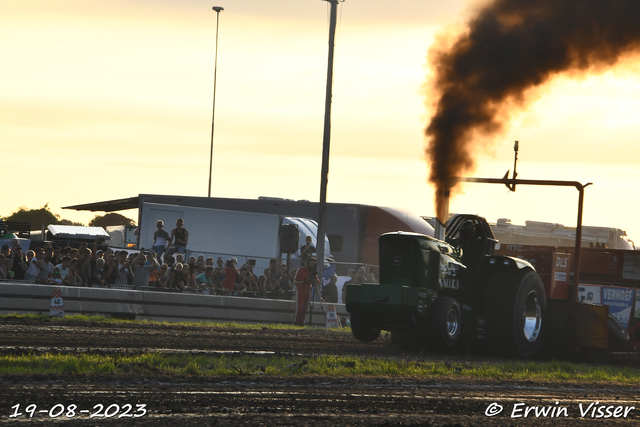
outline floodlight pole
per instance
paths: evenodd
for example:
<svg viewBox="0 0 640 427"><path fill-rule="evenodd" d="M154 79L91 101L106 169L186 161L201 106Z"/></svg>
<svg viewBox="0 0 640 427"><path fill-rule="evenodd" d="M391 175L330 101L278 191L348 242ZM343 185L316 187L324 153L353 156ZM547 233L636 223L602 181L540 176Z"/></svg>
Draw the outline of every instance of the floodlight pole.
<svg viewBox="0 0 640 427"><path fill-rule="evenodd" d="M321 281L324 267L324 248L325 244L324 237L326 233L326 206L329 166L330 139L331 133L331 110L332 96L333 74L333 67L335 39L338 0L324 0L329 2L331 6L330 17L328 60L324 123L323 139L322 162L320 182L320 198L318 220L317 249L317 264L319 268L320 276Z"/></svg>
<svg viewBox="0 0 640 427"><path fill-rule="evenodd" d="M319 296L322 301L321 291L323 282L325 244L326 224L326 197L328 182L331 127L331 105L332 101L333 67L337 13L337 8L339 0L324 0L330 2L330 22L328 52L327 81L326 90L323 140L322 163L320 181L320 196L318 220L318 227L316 245L317 264L320 282L315 290L321 294Z"/></svg>
<svg viewBox="0 0 640 427"><path fill-rule="evenodd" d="M217 13L216 22L216 32L214 73L213 96L212 118L211 133L210 163L209 168L208 196L211 197L212 175L213 147L214 134L215 112L216 89L217 77L217 67L218 45L218 40L219 18L220 12L224 10L224 7L215 6L211 9Z"/></svg>

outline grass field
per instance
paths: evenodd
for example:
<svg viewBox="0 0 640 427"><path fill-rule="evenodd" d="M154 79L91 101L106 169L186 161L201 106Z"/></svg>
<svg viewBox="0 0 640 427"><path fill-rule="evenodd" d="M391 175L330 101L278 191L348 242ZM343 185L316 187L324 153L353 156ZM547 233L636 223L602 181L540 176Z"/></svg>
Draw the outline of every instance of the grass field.
<svg viewBox="0 0 640 427"><path fill-rule="evenodd" d="M538 362L532 361L511 361L499 363L391 360L382 358L361 358L324 355L304 358L287 356L242 354L214 355L175 354L159 352L150 352L136 355L114 354L86 354L74 355L49 353L45 354L0 355L0 375L65 375L130 376L221 377L232 376L321 376L402 377L465 378L481 380L504 380L558 382L592 382L640 385L640 369L620 366L597 366L557 361ZM90 323L101 322L124 323L133 321L108 319L97 316L74 316L58 319L34 316L18 316L35 322L78 323ZM189 327L265 328L301 330L299 327L283 325L249 325L230 323L186 323ZM349 329L333 330L337 333L350 333ZM1 316L0 320L8 320L17 316Z"/></svg>

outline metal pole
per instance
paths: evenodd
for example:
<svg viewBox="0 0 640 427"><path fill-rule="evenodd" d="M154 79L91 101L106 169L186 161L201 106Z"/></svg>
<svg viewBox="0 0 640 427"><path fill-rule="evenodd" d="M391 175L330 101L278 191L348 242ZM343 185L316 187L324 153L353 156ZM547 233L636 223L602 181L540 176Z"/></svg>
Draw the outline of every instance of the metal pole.
<svg viewBox="0 0 640 427"><path fill-rule="evenodd" d="M318 221L317 248L317 262L321 276L324 268L324 248L325 244L324 240L326 225L326 197L328 181L330 143L331 123L331 109L332 95L333 73L333 64L338 0L325 0L331 3L330 21L328 62L325 106L324 127L323 140L322 163L320 182L320 197Z"/></svg>
<svg viewBox="0 0 640 427"><path fill-rule="evenodd" d="M208 197L211 197L212 175L213 147L214 134L215 112L216 89L217 77L217 64L218 44L218 40L219 18L220 12L224 10L224 7L215 6L211 9L216 12L217 16L216 21L216 39L214 71L213 99L212 115L211 138L210 159L209 172L208 193Z"/></svg>
<svg viewBox="0 0 640 427"><path fill-rule="evenodd" d="M323 140L322 163L320 182L320 198L318 220L317 245L316 249L317 257L317 263L319 275L319 281L323 281L325 243L326 225L326 197L328 181L331 123L332 83L333 85L333 63L334 55L338 0L325 0L331 4L328 55L327 80L326 91ZM321 289L321 285L316 287Z"/></svg>

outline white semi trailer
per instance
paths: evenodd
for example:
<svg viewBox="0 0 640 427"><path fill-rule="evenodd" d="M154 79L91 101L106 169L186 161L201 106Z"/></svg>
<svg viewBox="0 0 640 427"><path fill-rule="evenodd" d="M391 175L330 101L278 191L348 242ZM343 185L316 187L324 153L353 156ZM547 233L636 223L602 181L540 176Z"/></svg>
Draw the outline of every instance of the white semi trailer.
<svg viewBox="0 0 640 427"><path fill-rule="evenodd" d="M157 220L162 220L165 225L164 229L170 234L178 218L184 219L184 226L189 232L188 251L215 254L226 254L260 258L279 258L282 254L280 246L280 232L282 225L291 224L297 225L300 232L299 246L303 246L307 235L312 237L313 245L316 246L317 224L315 220L272 214L226 210L144 202L139 215L139 247L149 249L153 246ZM325 235L325 257L329 257L330 250L329 242Z"/></svg>

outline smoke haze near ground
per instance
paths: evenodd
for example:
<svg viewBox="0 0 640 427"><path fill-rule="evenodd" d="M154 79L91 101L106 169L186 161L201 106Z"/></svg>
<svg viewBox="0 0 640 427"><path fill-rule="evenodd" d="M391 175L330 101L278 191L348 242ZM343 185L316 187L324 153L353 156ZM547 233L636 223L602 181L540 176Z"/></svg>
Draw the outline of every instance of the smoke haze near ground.
<svg viewBox="0 0 640 427"><path fill-rule="evenodd" d="M475 156L480 148L504 132L512 115L522 110L532 98L533 94L553 77L561 74L576 77L603 71L616 65L622 57L640 51L640 0L494 0L479 8L464 30L454 37L441 36L429 51L429 63L433 74L428 82L428 100L432 116L425 132L427 139L426 153L430 164L429 181L436 186L436 194L442 194L450 177L458 176L473 169ZM444 222L442 200L436 196L436 210L438 217Z"/></svg>

